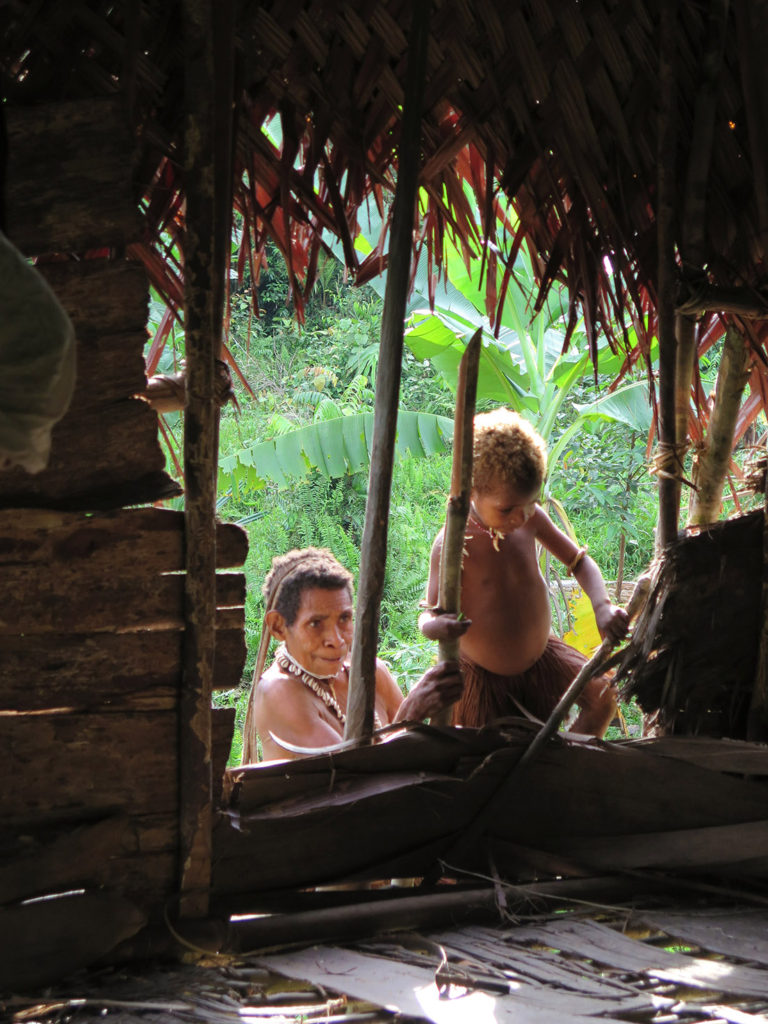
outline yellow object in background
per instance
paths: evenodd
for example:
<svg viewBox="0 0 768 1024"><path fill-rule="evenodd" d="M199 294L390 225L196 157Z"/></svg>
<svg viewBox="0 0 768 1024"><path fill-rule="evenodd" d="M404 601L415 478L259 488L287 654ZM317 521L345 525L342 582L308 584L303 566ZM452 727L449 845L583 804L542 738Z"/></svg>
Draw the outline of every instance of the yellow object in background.
<svg viewBox="0 0 768 1024"><path fill-rule="evenodd" d="M571 630L562 637L563 641L567 643L589 658L599 645L601 639L596 623L591 603L587 595L579 588L575 588L568 601L568 605L572 623Z"/></svg>

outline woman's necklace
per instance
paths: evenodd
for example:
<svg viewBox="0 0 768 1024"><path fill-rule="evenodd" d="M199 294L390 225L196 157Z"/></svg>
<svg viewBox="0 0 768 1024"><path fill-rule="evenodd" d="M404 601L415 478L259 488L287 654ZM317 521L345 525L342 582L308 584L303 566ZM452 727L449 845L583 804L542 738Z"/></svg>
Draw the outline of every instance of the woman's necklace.
<svg viewBox="0 0 768 1024"><path fill-rule="evenodd" d="M473 523L490 537L494 551L500 551L499 543L504 540L506 535L498 529L486 526L479 518L476 513L473 506L470 506L470 511L469 516Z"/></svg>
<svg viewBox="0 0 768 1024"><path fill-rule="evenodd" d="M343 726L346 722L346 716L339 704L334 691L333 682L335 675L317 676L307 671L287 650L286 645L282 643L278 646L275 656L276 663L282 670L296 677L308 688L319 697L336 716ZM374 726L378 729L382 727L378 714L374 709Z"/></svg>

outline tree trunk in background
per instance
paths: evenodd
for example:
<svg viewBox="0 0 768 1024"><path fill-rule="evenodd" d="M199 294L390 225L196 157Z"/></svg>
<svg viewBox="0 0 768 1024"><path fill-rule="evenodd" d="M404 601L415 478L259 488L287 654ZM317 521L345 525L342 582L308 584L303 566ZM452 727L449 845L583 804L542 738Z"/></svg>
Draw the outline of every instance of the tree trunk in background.
<svg viewBox="0 0 768 1024"><path fill-rule="evenodd" d="M697 357L697 347L696 324L693 317L678 314L675 319L676 354L675 373L675 448L679 471L675 481L675 501L678 511L681 504L682 482L685 454L688 448L688 423L691 400L691 389L694 367Z"/></svg>
<svg viewBox="0 0 768 1024"><path fill-rule="evenodd" d="M734 431L743 392L749 376L750 356L743 337L733 325L729 325L724 340L722 357L717 379L715 399L703 450L697 461L695 480L697 488L689 517L689 525L705 525L716 521L719 516L722 502L722 493L732 452Z"/></svg>

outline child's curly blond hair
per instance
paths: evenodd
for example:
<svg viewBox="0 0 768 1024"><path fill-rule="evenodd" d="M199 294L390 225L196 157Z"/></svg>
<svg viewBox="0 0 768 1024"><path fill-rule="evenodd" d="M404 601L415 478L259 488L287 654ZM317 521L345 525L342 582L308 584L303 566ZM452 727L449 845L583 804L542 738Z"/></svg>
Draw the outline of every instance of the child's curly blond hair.
<svg viewBox="0 0 768 1024"><path fill-rule="evenodd" d="M546 474L547 452L545 441L524 418L509 409L502 407L491 412L479 414L474 418L473 461L473 473L472 486L477 492L486 492L501 484L512 485L522 494L529 494L541 487Z"/></svg>

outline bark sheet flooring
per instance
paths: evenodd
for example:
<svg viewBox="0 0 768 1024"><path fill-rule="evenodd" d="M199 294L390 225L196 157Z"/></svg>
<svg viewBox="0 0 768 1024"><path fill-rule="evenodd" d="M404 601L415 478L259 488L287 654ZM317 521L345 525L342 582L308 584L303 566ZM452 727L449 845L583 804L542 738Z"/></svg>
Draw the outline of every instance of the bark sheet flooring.
<svg viewBox="0 0 768 1024"><path fill-rule="evenodd" d="M43 992L0 997L0 1016L14 1023L111 1021L115 1024L157 1024L171 1020L193 1024L235 1024L239 1022L283 1022L430 1021L439 1024L559 1024L564 1021L636 1021L666 1024L721 1021L736 1024L768 1020L768 902L757 898L745 902L644 900L644 905L585 905L562 911L501 916L497 924L415 932L403 931L345 944L325 944L216 957L192 956L187 964L110 968L81 973Z"/></svg>

